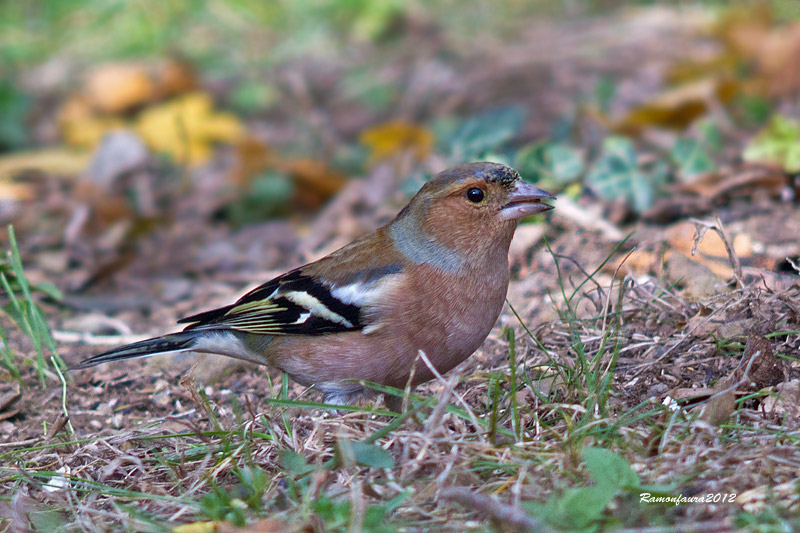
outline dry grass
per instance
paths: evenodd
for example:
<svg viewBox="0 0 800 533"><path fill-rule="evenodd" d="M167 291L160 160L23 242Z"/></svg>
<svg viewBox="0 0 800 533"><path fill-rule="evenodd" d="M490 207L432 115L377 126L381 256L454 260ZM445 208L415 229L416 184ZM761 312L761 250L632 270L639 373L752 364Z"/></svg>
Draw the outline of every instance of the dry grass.
<svg viewBox="0 0 800 533"><path fill-rule="evenodd" d="M0 444L4 526L10 528L105 530L109 529L164 530L182 523L213 520L242 525L259 521L259 528L316 530L483 529L493 523L505 529L572 527L582 521L584 488L603 483L585 465L582 454L592 446L615 451L638 475L642 483L671 496L737 495L735 502L674 505L639 503L640 486L622 488L605 510L590 516L586 526L651 531L647 527L680 525L683 530L726 529L749 522L783 524L797 509L796 478L800 462L797 420L778 410L766 411L762 400L773 393L752 391L743 385L734 410L714 425L702 413L709 396L687 400L687 408L674 411L661 404L664 398L691 387L700 390L722 380L741 364L744 339L715 338L718 327L746 319L751 327L744 335L768 333L773 351L786 363L784 382L798 379L798 288L775 292L753 286L724 293L701 303L689 303L650 280L616 282L599 268L589 276L569 261L560 260L562 284L553 286L551 303L561 318L529 329L528 322L496 330L479 353L457 370L410 396L406 415L398 417L367 404L350 412L321 409L305 395L290 401L290 388L252 369L238 370L213 386L200 386L174 366L161 369L136 362L77 376L68 393L74 436L63 431ZM56 395L45 390L27 398L43 396L48 407ZM542 253L537 259L543 268L554 263ZM33 378L33 368L23 369L23 379ZM514 324L511 313L500 321ZM608 264L620 264L621 253Z"/></svg>

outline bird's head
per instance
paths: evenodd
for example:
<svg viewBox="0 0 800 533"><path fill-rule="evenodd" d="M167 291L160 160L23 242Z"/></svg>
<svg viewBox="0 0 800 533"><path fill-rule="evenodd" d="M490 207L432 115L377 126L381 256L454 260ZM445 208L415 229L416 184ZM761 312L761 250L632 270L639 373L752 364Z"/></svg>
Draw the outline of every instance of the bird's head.
<svg viewBox="0 0 800 533"><path fill-rule="evenodd" d="M463 254L480 254L489 247L503 242L506 252L518 220L526 216L553 209L544 201L556 197L523 181L515 170L502 164L487 162L477 162L451 168L442 172L425 184L393 223L395 233L402 233L406 238L415 237L419 240L427 240Z"/></svg>
<svg viewBox="0 0 800 533"><path fill-rule="evenodd" d="M554 196L522 180L516 170L505 165L488 162L477 162L459 166L443 171L422 187L412 203L417 202L427 204L427 208L446 214L453 223L480 220L485 222L494 221L498 223L517 220L526 216L552 209L550 205L543 203L543 200L554 199Z"/></svg>

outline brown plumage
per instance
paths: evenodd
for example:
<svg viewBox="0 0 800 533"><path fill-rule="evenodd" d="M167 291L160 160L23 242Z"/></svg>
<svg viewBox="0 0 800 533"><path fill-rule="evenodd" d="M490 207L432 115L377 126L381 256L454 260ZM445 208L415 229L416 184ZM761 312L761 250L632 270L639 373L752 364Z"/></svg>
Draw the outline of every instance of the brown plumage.
<svg viewBox="0 0 800 533"><path fill-rule="evenodd" d="M517 172L503 165L483 162L464 165L443 172L426 184L392 222L324 258L284 274L250 292L234 304L181 320L189 324L183 332L143 341L92 357L75 368L83 368L106 362L174 351L195 351L221 354L273 366L287 372L295 381L321 389L329 403L347 403L364 392L359 384L347 380L365 380L396 387L405 387L416 360L412 386L433 379L433 374L417 355L422 349L440 374L448 371L471 355L488 335L502 308L508 284L507 252L519 218L551 208L540 201L554 197L520 180Z"/></svg>

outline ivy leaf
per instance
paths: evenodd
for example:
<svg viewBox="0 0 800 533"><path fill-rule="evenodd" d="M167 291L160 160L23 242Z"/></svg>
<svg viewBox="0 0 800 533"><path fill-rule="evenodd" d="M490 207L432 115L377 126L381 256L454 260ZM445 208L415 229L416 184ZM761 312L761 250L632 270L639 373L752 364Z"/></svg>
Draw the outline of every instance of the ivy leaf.
<svg viewBox="0 0 800 533"><path fill-rule="evenodd" d="M680 176L685 179L689 179L699 174L709 172L715 170L715 165L706 148L705 143L699 140L690 138L678 138L670 153L671 160L677 165Z"/></svg>
<svg viewBox="0 0 800 533"><path fill-rule="evenodd" d="M658 186L667 179L667 168L663 162L658 162L649 169L642 167L638 164L637 157L632 140L625 137L611 136L604 141L601 155L589 172L586 181L589 186L602 198L608 200L615 200L621 197L626 199L636 211L641 213L649 208L653 204Z"/></svg>
<svg viewBox="0 0 800 533"><path fill-rule="evenodd" d="M0 151L7 149L16 149L27 143L28 139L27 128L25 123L31 104L31 98L7 80L0 80Z"/></svg>
<svg viewBox="0 0 800 533"><path fill-rule="evenodd" d="M746 161L772 163L778 164L787 172L800 172L800 122L780 115L774 115L767 126L751 140L744 150L743 157Z"/></svg>
<svg viewBox="0 0 800 533"><path fill-rule="evenodd" d="M488 152L496 150L515 137L521 131L525 116L525 110L517 106L510 106L497 109L474 116L452 126L452 130L443 140L445 148L449 150L454 159L462 161L475 160Z"/></svg>
<svg viewBox="0 0 800 533"><path fill-rule="evenodd" d="M522 148L517 154L514 161L514 167L528 180L535 182L555 182L559 184L567 184L573 182L579 178L584 169L584 160L580 151L568 145L560 143L546 143L535 143Z"/></svg>

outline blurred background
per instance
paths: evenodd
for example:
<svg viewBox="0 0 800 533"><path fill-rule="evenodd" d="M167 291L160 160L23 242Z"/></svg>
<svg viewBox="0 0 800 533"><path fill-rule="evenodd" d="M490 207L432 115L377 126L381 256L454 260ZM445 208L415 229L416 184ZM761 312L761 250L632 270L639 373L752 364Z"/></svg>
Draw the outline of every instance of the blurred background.
<svg viewBox="0 0 800 533"><path fill-rule="evenodd" d="M699 215L739 194L790 200L797 187L785 174L800 171L798 92L800 88L800 7L789 1L738 2L506 1L273 1L112 2L54 0L0 5L0 224L14 223L27 252L37 253L42 278L57 276L59 287L75 294L99 284L135 284L136 279L282 268L326 253L386 220L434 173L461 162L488 159L515 165L524 176L578 205L603 206L591 216L618 226L642 220L663 224L688 214ZM742 178L743 162L767 163Z"/></svg>
<svg viewBox="0 0 800 533"><path fill-rule="evenodd" d="M277 372L224 372L209 361L186 374L194 359L163 368L134 361L65 375L63 368L102 349L164 333L182 316L231 302L247 288L336 249L391 219L427 179L449 166L482 159L512 164L524 178L557 195L556 210L523 221L512 242L510 302L485 344L462 368L458 389L491 429L492 448L482 445L487 431L436 409L432 429L453 432L424 454L434 432L407 439L427 447L388 477L392 490L370 493L389 514L411 493L399 516L452 529L482 528L471 503L459 522L438 500L440 481L480 484L505 499L552 502L551 524L566 529L672 524L674 520L730 517L741 511L736 505L650 506L607 505L615 495L596 479L604 504L569 490L563 506L550 495L587 477L577 455L584 443L617 442L646 482L677 482L686 495L748 490L762 506L784 485L787 516L797 517L796 419L744 400L776 394L756 391L785 379L781 370L738 400L709 387L744 382L736 366L770 350L748 351L753 337L787 362L787 395L780 409L797 417L800 242L800 5L797 0L707 1L538 0L194 0L181 2L98 0L0 1L0 370L0 524L15 512L23 530L27 491L56 509L101 509L78 522L83 530L103 530L109 493L148 508L162 532L164 520L221 520L236 503L215 504L217 461L240 437L194 448L138 439L131 427L191 436L200 428L239 427L240 414L290 392ZM335 521L310 522L308 501L290 505L275 450L295 449L295 474L326 461L334 455L327 437L363 422L270 405L257 418L260 495L271 490L265 517L290 506L296 522L338 532L350 519L348 506ZM674 426L678 413L659 409L699 390L729 402L701 426ZM380 445L405 459L416 455L394 432ZM501 424L507 436L526 427L525 447L493 439ZM145 516L113 503L119 524ZM69 472L95 480L91 486L60 483ZM76 440L97 431L119 448ZM161 491L184 499L143 502L142 494ZM684 530L729 530L735 525L720 522ZM373 432L377 420L367 412L363 426ZM252 428L242 425L241 440L249 442ZM529 387L517 389L514 367ZM542 377L554 367L567 378ZM626 479L614 465L614 484ZM211 487L199 510L194 501ZM193 379L215 386L196 390ZM35 529L55 532L53 521ZM398 482L415 490L393 492Z"/></svg>

